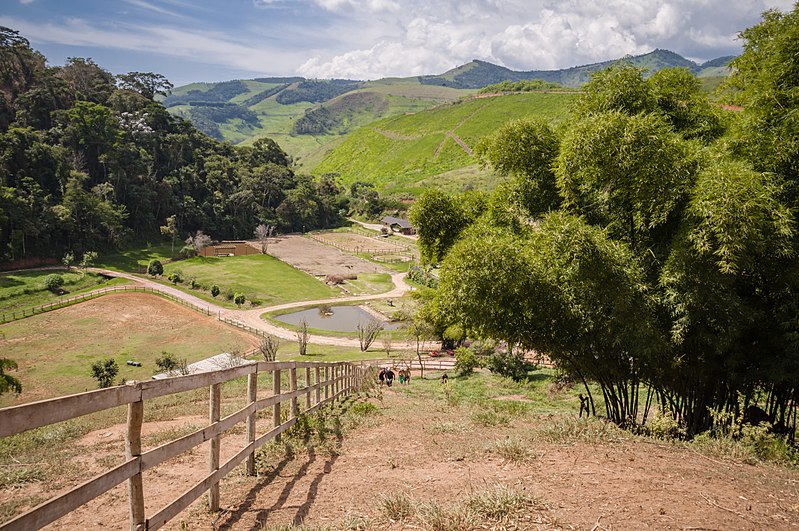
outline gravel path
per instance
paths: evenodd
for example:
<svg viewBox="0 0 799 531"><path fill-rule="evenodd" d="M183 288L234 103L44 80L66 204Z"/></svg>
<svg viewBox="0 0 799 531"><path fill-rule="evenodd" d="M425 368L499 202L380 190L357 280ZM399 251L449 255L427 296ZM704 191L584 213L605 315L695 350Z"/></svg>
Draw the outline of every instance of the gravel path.
<svg viewBox="0 0 799 531"><path fill-rule="evenodd" d="M131 274L103 269L91 269L96 272L103 275L128 279L142 286L171 295L214 313L221 319L225 318L251 327L257 330L288 340L296 340L297 336L295 331L280 327L261 319L262 314L274 311L321 304L325 303L332 304L376 300L390 298L399 298L412 289L404 280L406 273L395 273L391 275L394 288L387 292L378 294L344 297L306 301L299 301L266 307L244 310L229 309L209 302L170 286ZM356 348L360 347L358 339L318 335L310 335L309 340L311 344ZM400 342L394 347L398 350L415 349L415 344Z"/></svg>

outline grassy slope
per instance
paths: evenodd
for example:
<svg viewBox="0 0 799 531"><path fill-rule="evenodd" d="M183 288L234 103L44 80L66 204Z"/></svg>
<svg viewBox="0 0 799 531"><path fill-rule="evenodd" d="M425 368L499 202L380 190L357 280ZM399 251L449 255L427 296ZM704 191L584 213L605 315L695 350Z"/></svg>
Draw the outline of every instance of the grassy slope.
<svg viewBox="0 0 799 531"><path fill-rule="evenodd" d="M425 187L433 177L450 172L455 181L464 184L470 183L480 188L491 188L492 184L488 173L475 169L476 160L445 134L451 130L470 147L508 121L524 117L539 116L556 123L568 117L568 106L574 95L559 93L527 93L499 97L468 100L440 106L423 112L380 120L351 134L349 138L327 155L314 169L314 173L338 172L346 185L359 179L372 182L387 192L416 193ZM445 179L435 179L437 185L446 188L448 184Z"/></svg>
<svg viewBox="0 0 799 531"><path fill-rule="evenodd" d="M181 271L184 279L195 278L198 283L209 287L213 284L217 284L224 294L227 289L244 294L248 300L258 300L263 305L273 305L287 302L331 298L341 294L316 279L268 255L251 255L245 256L220 258L216 257L198 257L165 265L164 278L177 269ZM224 298L221 294L216 302L222 303ZM203 297L202 293L191 291L192 293ZM211 300L210 296L203 296Z"/></svg>
<svg viewBox="0 0 799 531"><path fill-rule="evenodd" d="M0 275L0 313L6 314L53 302L99 288L128 283L123 279L108 280L98 275L89 273L83 274L76 270L69 271L63 270L32 270L9 273ZM59 295L43 288L43 283L46 276L54 273L61 275L65 282Z"/></svg>
<svg viewBox="0 0 799 531"><path fill-rule="evenodd" d="M349 116L342 132L320 135L291 135L294 120L302 116L305 110L319 106L304 101L285 106L276 102L275 95L249 107L259 117L260 127L253 127L237 119L219 125L225 140L235 144L247 145L263 135L273 139L285 150L306 170L312 167L330 147L354 128L363 125L381 117L423 110L439 103L455 100L471 92L444 87L421 85L416 79L387 79L368 83L362 88L348 94L373 93L385 98L387 104L379 110L370 110L357 107L339 110ZM278 85L250 80L242 80L250 91L231 98L230 103L240 104L254 95ZM173 89L173 94L182 95L192 90L207 91L214 85L206 83L194 83ZM180 105L169 108L170 112L184 116L188 106ZM329 102L334 104L340 97Z"/></svg>

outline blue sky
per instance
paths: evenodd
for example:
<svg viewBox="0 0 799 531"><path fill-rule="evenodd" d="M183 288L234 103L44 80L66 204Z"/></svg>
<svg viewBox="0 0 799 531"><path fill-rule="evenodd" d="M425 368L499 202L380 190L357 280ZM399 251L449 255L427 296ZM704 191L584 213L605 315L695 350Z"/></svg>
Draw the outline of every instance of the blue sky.
<svg viewBox="0 0 799 531"><path fill-rule="evenodd" d="M151 71L163 74L175 84L268 76L335 77L361 79L441 73L473 59L481 59L519 70L563 68L666 48L698 61L739 53L738 32L758 22L763 11L774 8L786 11L792 8L793 0L615 0L347 0L2 0L0 24L19 31L56 66L69 57L90 57L110 72Z"/></svg>

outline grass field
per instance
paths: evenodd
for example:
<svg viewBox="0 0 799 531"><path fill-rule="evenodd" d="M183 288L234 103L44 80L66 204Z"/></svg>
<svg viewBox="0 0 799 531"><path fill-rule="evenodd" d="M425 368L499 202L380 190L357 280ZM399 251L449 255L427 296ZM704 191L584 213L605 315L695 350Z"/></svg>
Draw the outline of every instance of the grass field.
<svg viewBox="0 0 799 531"><path fill-rule="evenodd" d="M114 358L121 369L118 378L148 380L156 371L155 360L164 350L192 362L224 352L243 351L255 345L254 339L209 317L203 317L188 309L155 296L141 294L109 295L73 306L2 325L0 331L5 335L0 341L3 356L15 360L20 368L12 374L22 382L23 392L17 400L7 394L0 397L0 407L93 389L98 387L90 372L91 363L101 359ZM142 367L126 366L126 360L142 361Z"/></svg>
<svg viewBox="0 0 799 531"><path fill-rule="evenodd" d="M314 174L339 173L344 185L360 180L375 183L378 188L388 193L414 194L431 185L448 189L450 177L461 186L468 184L484 189L493 188L489 172L476 169L477 160L448 134L457 135L469 148L473 148L482 137L491 133L510 120L526 117L541 117L557 124L568 118L568 107L573 98L573 94L557 93L525 93L489 98L459 101L414 114L398 116L374 122L352 133L348 138L329 153L314 169Z"/></svg>
<svg viewBox="0 0 799 531"><path fill-rule="evenodd" d="M0 314L13 312L19 310L50 303L82 293L107 286L124 284L129 281L122 279L107 279L102 276L73 269L68 271L64 269L57 270L32 270L7 273L0 275ZM65 283L58 294L45 289L43 285L45 278L51 274L60 274L64 279Z"/></svg>
<svg viewBox="0 0 799 531"><path fill-rule="evenodd" d="M184 283L177 286L185 289L189 279L193 278L206 289L202 291L189 290L188 292L210 301L235 307L231 302L226 302L225 293L229 290L235 293L243 293L249 301L257 301L261 306L266 306L296 301L331 298L341 295L341 292L269 255L251 255L235 257L197 257L165 265L164 278L178 269L184 278ZM207 291L213 283L221 288L221 294L214 300Z"/></svg>
<svg viewBox="0 0 799 531"><path fill-rule="evenodd" d="M171 259L173 255L172 250L172 246L170 242L143 242L128 249L114 253L99 256L95 263L95 267L105 268L112 270L128 272L144 271L151 260L155 259L165 262ZM183 244L180 240L175 243L175 253L177 253Z"/></svg>

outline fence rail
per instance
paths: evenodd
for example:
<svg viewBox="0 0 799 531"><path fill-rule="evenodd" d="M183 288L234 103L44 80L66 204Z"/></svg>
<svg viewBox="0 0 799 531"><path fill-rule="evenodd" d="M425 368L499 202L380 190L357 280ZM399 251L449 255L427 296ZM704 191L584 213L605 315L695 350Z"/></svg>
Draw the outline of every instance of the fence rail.
<svg viewBox="0 0 799 531"><path fill-rule="evenodd" d="M169 293L152 288L137 286L113 286L102 288L80 295L45 304L8 313L0 314L0 325L24 318L29 317L75 304L100 297L104 295L115 293L137 292L154 294L160 296L206 315L211 315L210 308L199 306L184 300Z"/></svg>
<svg viewBox="0 0 799 531"><path fill-rule="evenodd" d="M219 481L239 464L246 461L246 473L255 475L255 451L294 425L301 414L309 414L334 401L358 390L373 379L373 367L345 362L330 363L312 362L254 362L238 367L160 380L151 380L12 407L0 409L0 437L7 437L29 430L124 405L128 407L124 462L13 519L0 524L0 531L23 529L38 529L51 523L123 482L128 481L128 500L131 531L159 529L207 491L210 510L219 511ZM142 451L142 429L145 401L209 386L209 424L204 428L146 451ZM145 513L143 472L209 441L209 474L148 518ZM248 377L246 406L221 419L221 383L243 377ZM224 463L220 463L221 435L243 421L246 425L246 444ZM272 377L271 396L258 399L258 375L268 372ZM258 412L268 408L272 410L271 426L258 437L256 420ZM281 371L288 371L289 389L281 389ZM281 409L285 402L289 403L288 420L282 422ZM297 369L304 369L304 387L298 387ZM305 397L304 411L300 410L299 397Z"/></svg>
<svg viewBox="0 0 799 531"><path fill-rule="evenodd" d="M409 248L396 245L392 243L391 245L395 245L395 249L372 249L365 246L354 245L350 246L344 245L326 238L317 234L307 234L306 236L316 241L333 247L348 253L361 253L370 254L375 256L384 255L390 255L413 256L412 252Z"/></svg>

